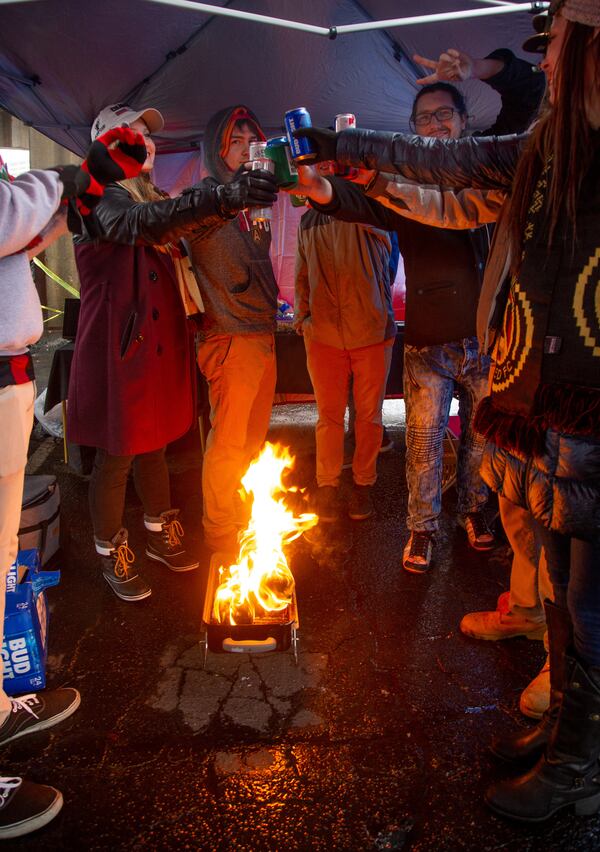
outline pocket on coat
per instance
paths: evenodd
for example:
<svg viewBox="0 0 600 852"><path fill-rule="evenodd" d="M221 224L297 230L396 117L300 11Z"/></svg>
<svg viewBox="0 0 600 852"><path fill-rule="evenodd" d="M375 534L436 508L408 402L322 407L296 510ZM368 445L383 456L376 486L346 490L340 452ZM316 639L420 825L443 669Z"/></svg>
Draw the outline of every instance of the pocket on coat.
<svg viewBox="0 0 600 852"><path fill-rule="evenodd" d="M121 336L120 349L120 355L122 359L125 357L132 343L138 314L134 310L129 316L123 332Z"/></svg>
<svg viewBox="0 0 600 852"><path fill-rule="evenodd" d="M35 385L32 381L21 385L10 385L0 389L0 423L2 423L2 441L0 441L0 476L7 476L12 475L26 466L29 440L33 423L33 412L35 393Z"/></svg>

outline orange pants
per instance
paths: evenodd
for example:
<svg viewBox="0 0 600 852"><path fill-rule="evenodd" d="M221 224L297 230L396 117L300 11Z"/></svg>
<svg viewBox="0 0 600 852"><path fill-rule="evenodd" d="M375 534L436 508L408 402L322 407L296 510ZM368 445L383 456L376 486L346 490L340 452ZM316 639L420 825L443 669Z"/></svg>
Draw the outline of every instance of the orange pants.
<svg viewBox="0 0 600 852"><path fill-rule="evenodd" d="M376 464L382 438L382 407L392 354L393 338L370 346L353 349L339 349L319 343L305 336L308 368L317 401L318 419L316 430L316 470L318 486L338 486L344 457L344 419L348 396L349 376L353 375L353 394L356 412L355 429L356 443L352 467L354 482L358 485L372 485L376 480Z"/></svg>
<svg viewBox="0 0 600 852"><path fill-rule="evenodd" d="M203 525L207 542L236 534L242 521L238 491L241 480L253 456L257 454L265 439L269 425L276 380L276 365L273 334L222 335L209 338L199 345L198 364L209 385L210 416L211 428L207 440L203 466Z"/></svg>

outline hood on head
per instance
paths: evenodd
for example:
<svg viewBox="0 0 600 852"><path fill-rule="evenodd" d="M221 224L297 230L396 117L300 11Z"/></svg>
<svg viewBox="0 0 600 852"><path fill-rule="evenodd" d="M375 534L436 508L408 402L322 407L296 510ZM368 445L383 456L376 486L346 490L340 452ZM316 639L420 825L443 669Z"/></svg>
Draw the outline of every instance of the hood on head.
<svg viewBox="0 0 600 852"><path fill-rule="evenodd" d="M227 152L232 131L236 121L246 121L256 126L257 134L260 139L264 141L265 137L256 116L247 106L241 104L228 107L215 113L208 121L204 135L203 145L204 149L204 165L209 175L222 182L226 182L230 180L233 174L223 160L223 155Z"/></svg>

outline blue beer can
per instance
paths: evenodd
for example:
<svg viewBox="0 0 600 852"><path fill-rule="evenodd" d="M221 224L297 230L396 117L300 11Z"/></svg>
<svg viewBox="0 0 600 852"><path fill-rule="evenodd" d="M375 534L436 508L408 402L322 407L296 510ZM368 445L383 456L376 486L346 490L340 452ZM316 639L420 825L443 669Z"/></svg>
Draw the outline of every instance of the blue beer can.
<svg viewBox="0 0 600 852"><path fill-rule="evenodd" d="M315 159L316 155L316 151L312 141L306 138L297 139L292 135L293 131L303 127L311 127L312 123L309 112L303 106L286 112L285 117L285 125L291 151L292 158L297 162L308 163Z"/></svg>

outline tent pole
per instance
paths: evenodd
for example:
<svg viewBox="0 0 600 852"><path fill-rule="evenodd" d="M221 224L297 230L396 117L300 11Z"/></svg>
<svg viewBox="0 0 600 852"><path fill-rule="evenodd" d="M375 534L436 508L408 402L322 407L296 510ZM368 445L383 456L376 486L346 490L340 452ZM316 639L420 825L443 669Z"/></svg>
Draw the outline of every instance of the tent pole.
<svg viewBox="0 0 600 852"><path fill-rule="evenodd" d="M368 31L375 29L396 27L474 18L518 12L527 12L532 8L530 3L502 5L479 9L424 15L356 24L336 26L337 35ZM549 4L544 4L545 9Z"/></svg>
<svg viewBox="0 0 600 852"><path fill-rule="evenodd" d="M201 12L243 20L273 25L329 37L331 28L311 25L258 14L201 3L192 2L192 0L150 0L155 2Z"/></svg>

